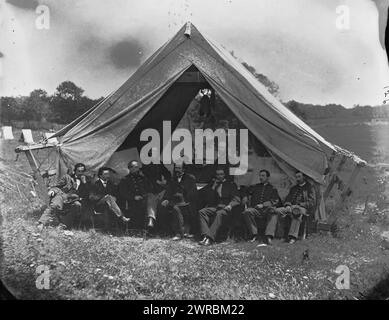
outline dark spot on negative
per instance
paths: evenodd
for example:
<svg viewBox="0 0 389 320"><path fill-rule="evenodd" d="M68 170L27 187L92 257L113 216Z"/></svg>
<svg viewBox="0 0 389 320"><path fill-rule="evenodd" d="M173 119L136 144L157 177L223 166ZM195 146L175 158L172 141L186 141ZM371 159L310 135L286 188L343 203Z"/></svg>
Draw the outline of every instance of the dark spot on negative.
<svg viewBox="0 0 389 320"><path fill-rule="evenodd" d="M6 0L6 2L19 8L25 9L28 10L35 10L39 3L37 0Z"/></svg>
<svg viewBox="0 0 389 320"><path fill-rule="evenodd" d="M127 41L122 41L112 46L110 50L110 57L113 64L118 68L127 68L132 67L139 66L141 62L141 56L142 48L140 44L137 40L125 40Z"/></svg>

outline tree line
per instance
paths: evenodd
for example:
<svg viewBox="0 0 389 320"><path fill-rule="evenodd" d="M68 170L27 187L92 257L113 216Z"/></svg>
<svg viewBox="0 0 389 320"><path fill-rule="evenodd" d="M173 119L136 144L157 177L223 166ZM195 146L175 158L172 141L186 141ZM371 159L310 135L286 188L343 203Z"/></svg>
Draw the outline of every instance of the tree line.
<svg viewBox="0 0 389 320"><path fill-rule="evenodd" d="M9 97L1 97L0 106L0 118L2 122L7 122L13 120L28 120L44 122L51 122L61 124L66 124L72 121L104 98L92 99L84 95L84 90L80 87L70 81L63 81L56 89L53 95L49 95L44 89L37 89L32 91L29 96Z"/></svg>
<svg viewBox="0 0 389 320"><path fill-rule="evenodd" d="M70 81L64 81L58 85L54 93L50 96L44 89L37 89L32 91L29 96L9 97L0 97L0 119L3 124L8 123L13 120L20 121L26 121L24 120L62 124L68 124L104 98L92 99L84 95L84 90L80 87ZM389 119L389 106L384 105L375 107L367 106L356 106L351 109L347 109L341 105L337 104L329 104L324 106L311 104L305 104L292 100L285 104L290 110L303 120L322 119L334 117L358 117L366 119L384 118ZM254 67L245 62L241 63L253 76L266 87L270 93L277 97L279 94L279 86L264 75L256 71Z"/></svg>

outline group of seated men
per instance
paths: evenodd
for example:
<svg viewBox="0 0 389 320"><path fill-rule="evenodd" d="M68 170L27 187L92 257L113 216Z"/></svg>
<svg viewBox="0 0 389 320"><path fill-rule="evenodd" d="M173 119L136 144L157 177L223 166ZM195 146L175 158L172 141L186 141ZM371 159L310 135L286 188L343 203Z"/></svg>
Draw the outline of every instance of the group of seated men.
<svg viewBox="0 0 389 320"><path fill-rule="evenodd" d="M111 175L113 170L107 167L99 168L95 183L86 176L86 166L80 163L76 165L73 173L64 175L55 186L49 189L50 203L39 220L41 228L48 225L59 225L65 227L70 225L69 221L81 221L84 213L100 214L110 219L116 219L124 224L132 223L136 227L153 229L158 221L160 226L168 224L174 240L193 237L197 234L201 240L199 244L207 246L215 242L218 233L223 225L230 223L232 214L243 220L251 242L263 240L267 244L271 244L274 237L279 220L288 220L286 242L293 243L297 240L303 218L312 214L316 204L314 189L302 172L295 172L296 185L291 188L283 203L276 188L269 183L270 173L266 170L259 170L259 183L239 190L237 186L226 174L226 168L218 167L212 180L203 189L197 190L195 177L186 172L184 163L175 163L172 176L163 164L152 164L141 167L139 162L135 160L128 164L129 173L116 185L112 182ZM264 227L264 234L259 234L260 227ZM264 221L262 226L258 226L258 221Z"/></svg>

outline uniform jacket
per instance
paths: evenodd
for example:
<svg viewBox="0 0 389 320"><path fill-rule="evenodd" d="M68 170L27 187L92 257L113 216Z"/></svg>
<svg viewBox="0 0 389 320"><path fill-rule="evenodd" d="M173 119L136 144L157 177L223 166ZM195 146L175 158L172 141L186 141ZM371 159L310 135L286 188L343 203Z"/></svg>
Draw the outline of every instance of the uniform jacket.
<svg viewBox="0 0 389 320"><path fill-rule="evenodd" d="M148 193L152 192L152 188L151 184L148 179L144 176L145 175L141 173L136 175L129 174L121 180L118 186L118 194L122 201L126 200L129 202L135 202L135 196L142 196L145 200Z"/></svg>
<svg viewBox="0 0 389 320"><path fill-rule="evenodd" d="M249 188L248 193L249 196L251 197L249 205L253 207L254 207L259 204L263 204L266 202L270 202L271 206L275 207L279 206L280 202L280 198L277 189L274 187L269 183L263 184L264 183L259 183Z"/></svg>
<svg viewBox="0 0 389 320"><path fill-rule="evenodd" d="M316 198L315 191L311 184L307 182L302 186L296 185L291 188L285 200L285 205L298 205L308 210L312 210L315 207L316 203Z"/></svg>

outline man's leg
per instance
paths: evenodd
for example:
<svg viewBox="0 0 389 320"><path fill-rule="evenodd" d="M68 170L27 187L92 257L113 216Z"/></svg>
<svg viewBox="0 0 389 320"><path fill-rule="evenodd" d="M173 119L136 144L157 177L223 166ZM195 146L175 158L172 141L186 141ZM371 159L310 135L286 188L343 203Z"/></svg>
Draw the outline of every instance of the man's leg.
<svg viewBox="0 0 389 320"><path fill-rule="evenodd" d="M204 208L199 211L200 228L202 237L203 236L206 236L211 238L211 234L209 226L210 224L211 219L216 213L216 208L210 208L212 207L208 208Z"/></svg>
<svg viewBox="0 0 389 320"><path fill-rule="evenodd" d="M217 210L215 214L215 218L211 225L209 229L209 234L208 236L214 241L215 241L217 233L217 232L222 225L224 220L227 216L228 215L227 211L223 210Z"/></svg>
<svg viewBox="0 0 389 320"><path fill-rule="evenodd" d="M278 213L275 211L271 211L269 212L268 213L267 224L265 232L265 236L268 237L274 238L277 226L278 218Z"/></svg>
<svg viewBox="0 0 389 320"><path fill-rule="evenodd" d="M108 208L109 212L114 214L116 217L121 218L123 217L123 214L121 210L116 201L115 197L111 196L112 195L107 195L105 198L105 202Z"/></svg>
<svg viewBox="0 0 389 320"><path fill-rule="evenodd" d="M56 194L51 200L49 205L44 211L38 222L44 226L50 226L48 225L54 226L58 225L60 222L58 218L58 212L62 211L63 210L64 202L63 198L61 194Z"/></svg>
<svg viewBox="0 0 389 320"><path fill-rule="evenodd" d="M288 234L290 225L289 224L290 220L291 220L289 215L290 211L288 211L288 209L284 207L280 207L275 210L278 216L278 219L280 223L280 227L282 228L282 232L281 236L287 240L288 238Z"/></svg>
<svg viewBox="0 0 389 320"><path fill-rule="evenodd" d="M158 199L158 195L150 193L150 194L147 195L147 218L152 219L155 221L157 217L157 211Z"/></svg>
<svg viewBox="0 0 389 320"><path fill-rule="evenodd" d="M256 220L256 218L260 216L260 214L258 210L254 208L247 208L243 213L244 220L247 227L252 238L257 237L258 235L258 230Z"/></svg>
<svg viewBox="0 0 389 320"><path fill-rule="evenodd" d="M73 226L78 226L80 225L82 210L82 205L80 201L74 201L71 206L71 210L73 217L72 222Z"/></svg>
<svg viewBox="0 0 389 320"><path fill-rule="evenodd" d="M184 235L184 218L182 213L181 208L175 205L176 206L171 207L170 210L169 210L172 216L171 222L172 220L172 228L175 234L175 239L178 238L182 238Z"/></svg>
<svg viewBox="0 0 389 320"><path fill-rule="evenodd" d="M289 237L294 237L292 238L296 239L298 238L299 230L301 223L302 219L301 216L297 217L293 215L292 214L291 220L291 224L289 230Z"/></svg>

